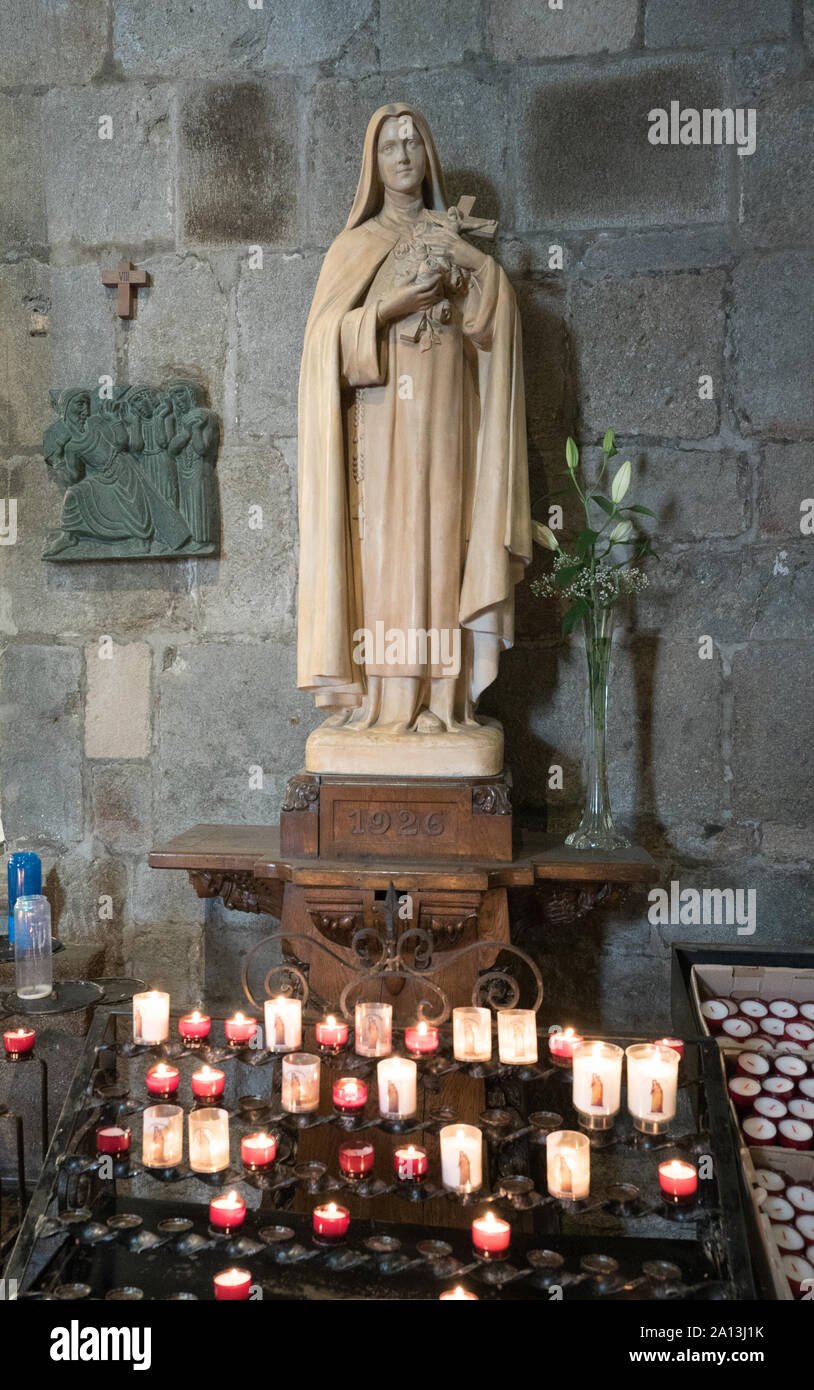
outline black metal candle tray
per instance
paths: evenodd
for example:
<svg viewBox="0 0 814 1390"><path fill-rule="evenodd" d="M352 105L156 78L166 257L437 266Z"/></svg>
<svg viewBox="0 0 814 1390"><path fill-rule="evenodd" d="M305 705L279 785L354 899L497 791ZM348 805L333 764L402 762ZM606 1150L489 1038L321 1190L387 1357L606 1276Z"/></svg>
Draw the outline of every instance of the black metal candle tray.
<svg viewBox="0 0 814 1390"><path fill-rule="evenodd" d="M440 1053L419 1061L418 1117L397 1125L378 1116L375 1060L360 1059L350 1050L323 1057L320 1110L315 1116L286 1116L280 1105L281 1058L222 1044L222 1025L213 1019L213 1045L184 1049L174 1042L153 1048L133 1047L129 1009L98 1009L40 1177L5 1273L24 1299L213 1298L213 1275L235 1264L250 1270L255 1298L291 1300L435 1299L457 1284L484 1299L753 1299L744 1210L719 1054L714 1040L688 1040L682 1064L677 1115L667 1134L647 1139L634 1130L624 1101L614 1129L591 1137L591 1195L579 1203L551 1199L546 1186L546 1134L553 1128L579 1128L571 1100L571 1071L549 1063L543 1034L539 1066L465 1065L453 1061L448 1030L442 1028ZM141 1162L141 1112L159 1098L147 1094L144 1076L150 1064L171 1057L182 1076L171 1102L192 1110L191 1074L207 1060L227 1073L224 1094L217 1103L230 1112L231 1164L226 1172L203 1178L184 1163L167 1173L146 1169ZM452 1121L479 1125L484 1139L484 1185L462 1197L442 1189L439 1129ZM689 1207L670 1207L659 1194L658 1163L675 1156L702 1162L698 1201ZM471 1222L490 1208L511 1225L510 1249L502 1261L477 1258L471 1243ZM343 1244L317 1246L312 1239L312 1209L328 1200L349 1207L351 1224ZM228 1236L210 1229L207 1207L212 1196L235 1188L249 1208L245 1222ZM368 1081L368 1102L360 1121L336 1114L331 1099L332 1082L349 1072ZM250 1173L240 1162L240 1137L262 1128L278 1136L277 1160L263 1172ZM338 1146L350 1137L370 1140L376 1152L374 1173L360 1181L347 1179L339 1169ZM401 1183L395 1176L393 1150L412 1143L428 1150L429 1170L424 1182ZM96 1128L115 1122L133 1131L129 1157L107 1163L96 1151ZM318 1053L310 1025L306 1027L302 1049Z"/></svg>

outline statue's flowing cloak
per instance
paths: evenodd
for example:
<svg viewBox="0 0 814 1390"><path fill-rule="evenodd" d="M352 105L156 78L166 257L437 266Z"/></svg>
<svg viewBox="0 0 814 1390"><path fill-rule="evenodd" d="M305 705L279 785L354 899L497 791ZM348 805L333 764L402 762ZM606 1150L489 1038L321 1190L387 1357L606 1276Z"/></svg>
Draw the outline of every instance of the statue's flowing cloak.
<svg viewBox="0 0 814 1390"><path fill-rule="evenodd" d="M344 316L361 303L378 269L399 238L372 220L382 203L376 165L378 131L389 116L409 115L420 130L427 152L424 204L441 212L447 208L434 142L421 115L408 105L396 104L376 111L368 127L358 191L346 228L330 247L322 266L306 328L299 387L299 505L300 527L298 686L315 692L319 704L358 704L364 692L352 657L353 633L360 627L358 579L353 573L341 367L341 335ZM513 645L514 589L532 555L520 322L513 291L503 270L493 263L497 284L488 351L478 351L480 414L470 516L466 517L467 553L461 588L459 621L472 634L473 658L470 694L473 701L496 678L500 651ZM387 380L386 334L380 334L380 383Z"/></svg>

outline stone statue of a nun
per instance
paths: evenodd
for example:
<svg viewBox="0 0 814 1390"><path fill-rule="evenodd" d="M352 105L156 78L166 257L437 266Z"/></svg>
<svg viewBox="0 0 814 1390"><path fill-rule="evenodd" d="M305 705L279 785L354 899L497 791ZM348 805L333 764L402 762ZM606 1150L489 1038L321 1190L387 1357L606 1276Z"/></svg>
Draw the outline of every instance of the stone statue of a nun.
<svg viewBox="0 0 814 1390"><path fill-rule="evenodd" d="M531 557L531 542L520 324L513 289L497 262L462 234L495 229L468 216L471 198L449 209L434 141L422 115L400 102L377 110L368 125L357 192L347 223L325 256L306 328L299 389L299 507L300 539L298 685L312 692L329 717L309 738L305 766L313 772L422 776L482 776L500 772L503 759L503 730L476 714L478 698L496 677L500 655L513 641L514 589Z"/></svg>

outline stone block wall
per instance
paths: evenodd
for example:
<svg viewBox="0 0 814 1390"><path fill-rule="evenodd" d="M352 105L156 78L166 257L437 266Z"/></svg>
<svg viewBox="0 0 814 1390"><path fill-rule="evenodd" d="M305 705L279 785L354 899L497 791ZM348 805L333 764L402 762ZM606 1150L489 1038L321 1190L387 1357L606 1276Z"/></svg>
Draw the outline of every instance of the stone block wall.
<svg viewBox="0 0 814 1390"><path fill-rule="evenodd" d="M625 618L616 653L609 739L616 812L681 885L754 888L758 897L757 943L809 945L814 741L811 535L801 531L801 504L814 494L814 329L812 116L814 8L797 0L561 0L309 0L6 0L0 9L0 495L17 503L17 541L0 546L0 639L3 651L0 793L6 848L41 852L60 934L66 941L103 944L107 967L171 985L179 1001L237 997L240 950L270 924L200 904L183 876L147 870L149 846L200 821L271 822L317 716L296 689L296 387L304 322L324 250L343 225L353 197L366 119L380 102L405 98L423 109L435 134L451 197L477 194L476 212L500 217L499 252L523 307L534 514L545 520L570 432L590 454L609 426L636 467L636 497L661 513L652 583ZM60 499L39 453L51 390L107 376L135 384L182 373L203 382L222 421L220 558L56 566L41 562L44 534L58 523ZM580 646L558 639L558 618L525 589L519 601L517 642L483 708L503 718L520 812L564 834L579 812L585 693ZM651 925L641 894L622 910L543 943L553 1018L569 1006L622 1027L666 1026L668 949L673 938L736 940L735 928ZM758 141L751 156L729 146L653 146L646 139L650 109L753 107ZM153 275L133 321L118 321L99 274L124 254ZM563 790L548 789L553 765L563 767ZM698 393L700 375L712 377L712 397Z"/></svg>

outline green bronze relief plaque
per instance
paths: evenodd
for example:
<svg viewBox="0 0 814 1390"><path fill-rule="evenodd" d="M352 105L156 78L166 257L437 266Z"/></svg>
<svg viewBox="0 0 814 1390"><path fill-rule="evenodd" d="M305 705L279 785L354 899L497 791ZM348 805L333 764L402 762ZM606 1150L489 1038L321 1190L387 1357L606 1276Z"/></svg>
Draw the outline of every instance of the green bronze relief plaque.
<svg viewBox="0 0 814 1390"><path fill-rule="evenodd" d="M114 387L105 399L98 390L78 387L51 393L51 402L59 417L44 433L43 452L50 472L64 493L60 529L49 534L42 559L50 561L169 557L213 554L219 549L220 519L216 466L221 426L215 413L207 407L203 388L187 380L173 380L162 386Z"/></svg>

